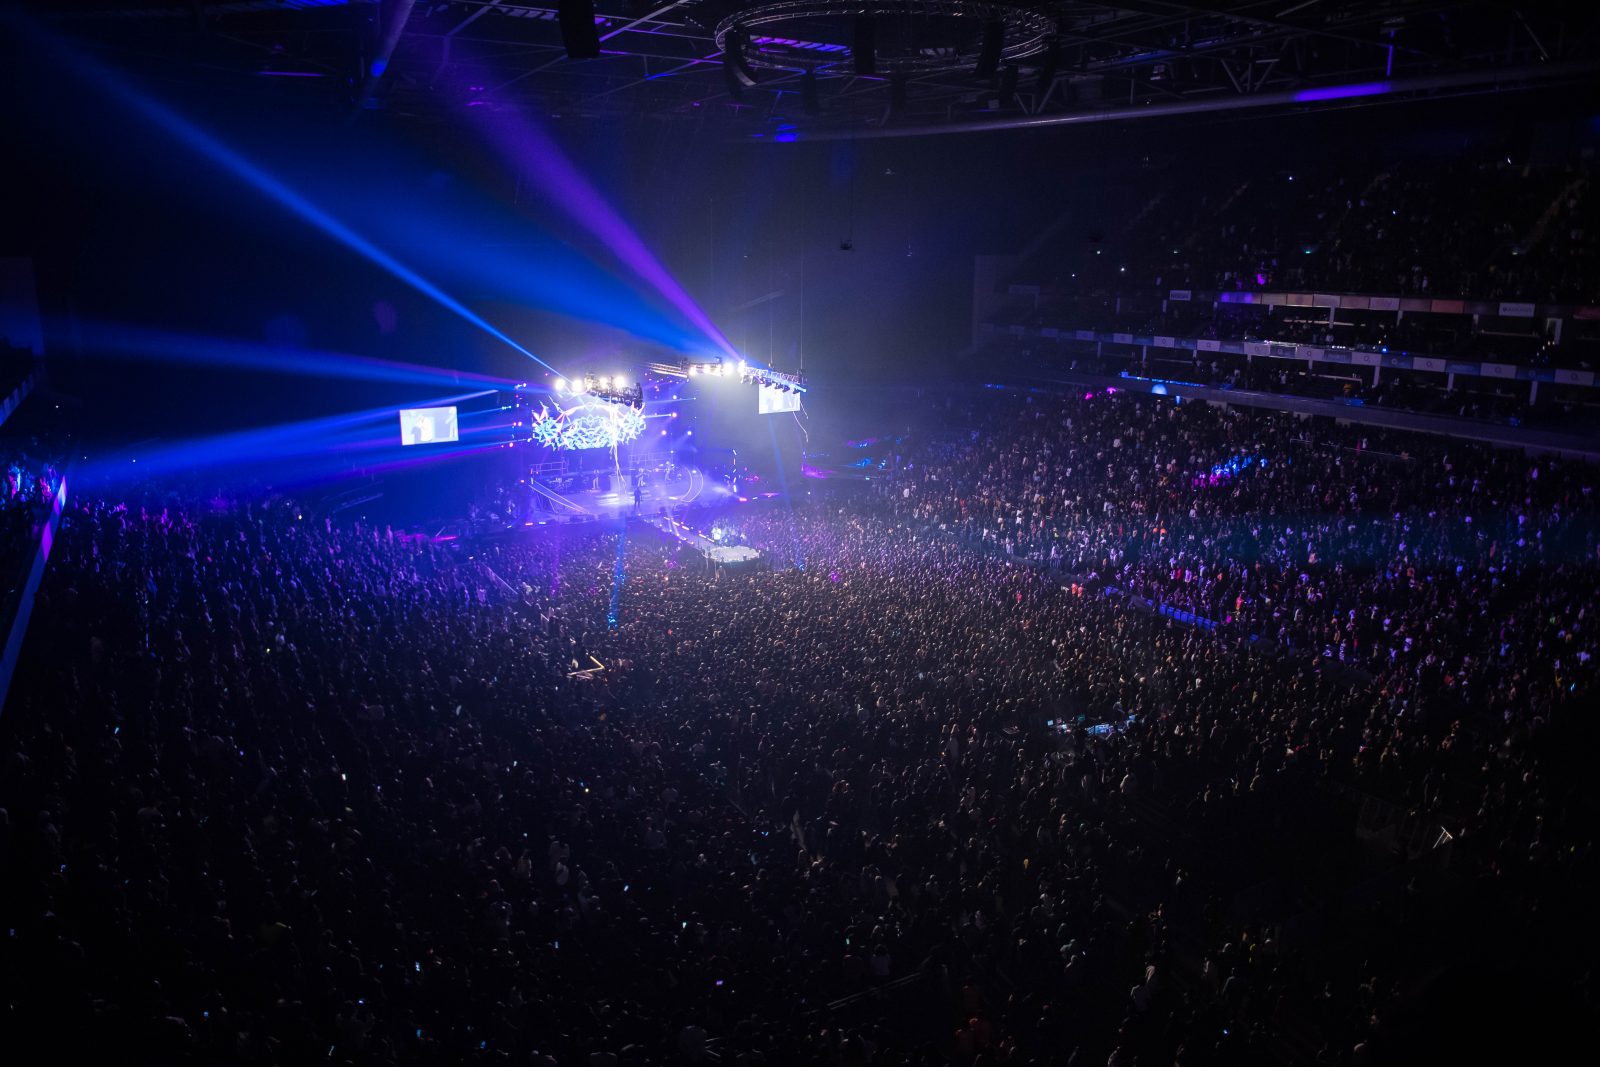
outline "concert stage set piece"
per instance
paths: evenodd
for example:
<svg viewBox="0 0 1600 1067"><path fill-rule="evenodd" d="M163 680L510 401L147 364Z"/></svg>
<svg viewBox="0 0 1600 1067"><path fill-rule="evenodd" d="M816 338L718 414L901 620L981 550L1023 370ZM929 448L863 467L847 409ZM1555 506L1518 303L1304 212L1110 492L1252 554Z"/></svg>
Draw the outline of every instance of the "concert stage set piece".
<svg viewBox="0 0 1600 1067"><path fill-rule="evenodd" d="M730 572L770 569L770 561L758 550L748 545L720 544L684 523L665 515L655 515L646 519L648 523L675 540L692 548L700 554L705 561L708 569Z"/></svg>
<svg viewBox="0 0 1600 1067"><path fill-rule="evenodd" d="M749 364L683 361L636 364L627 372L556 379L551 387L521 385L509 398L511 445L517 448L516 504L503 510L521 524L664 516L683 519L685 511L783 494L788 472L800 473L805 377ZM714 548L718 564L749 564Z"/></svg>
<svg viewBox="0 0 1600 1067"><path fill-rule="evenodd" d="M666 463L632 467L619 472L608 465L594 470L555 459L531 468L527 482L530 511L543 521L581 521L589 519L613 519L636 515L652 515L730 498L732 490L715 482L709 485L701 469Z"/></svg>

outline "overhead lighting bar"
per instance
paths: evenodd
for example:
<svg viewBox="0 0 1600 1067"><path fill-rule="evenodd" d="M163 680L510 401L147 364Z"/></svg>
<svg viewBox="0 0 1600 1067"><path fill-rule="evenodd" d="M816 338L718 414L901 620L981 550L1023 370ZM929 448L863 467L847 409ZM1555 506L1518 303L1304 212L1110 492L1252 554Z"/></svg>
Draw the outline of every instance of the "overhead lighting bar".
<svg viewBox="0 0 1600 1067"><path fill-rule="evenodd" d="M570 381L559 377L554 384L554 390L558 395L576 398L582 397L640 408L644 407L643 382L632 382L624 375L598 375L587 373L580 379Z"/></svg>
<svg viewBox="0 0 1600 1067"><path fill-rule="evenodd" d="M735 365L719 361L685 361L683 367L685 375L689 377L703 376L710 377L738 378L742 383L775 388L782 391L806 393L807 378L802 374L791 374L765 368L754 367L743 361Z"/></svg>

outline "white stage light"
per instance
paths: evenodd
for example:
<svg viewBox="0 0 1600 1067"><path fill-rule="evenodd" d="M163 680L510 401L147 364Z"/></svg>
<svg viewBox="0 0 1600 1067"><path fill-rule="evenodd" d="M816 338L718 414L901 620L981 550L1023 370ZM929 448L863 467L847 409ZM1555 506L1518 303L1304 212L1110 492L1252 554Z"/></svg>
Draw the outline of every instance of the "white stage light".
<svg viewBox="0 0 1600 1067"><path fill-rule="evenodd" d="M555 388L558 393L566 392L569 383L563 378L558 378L555 383Z"/></svg>

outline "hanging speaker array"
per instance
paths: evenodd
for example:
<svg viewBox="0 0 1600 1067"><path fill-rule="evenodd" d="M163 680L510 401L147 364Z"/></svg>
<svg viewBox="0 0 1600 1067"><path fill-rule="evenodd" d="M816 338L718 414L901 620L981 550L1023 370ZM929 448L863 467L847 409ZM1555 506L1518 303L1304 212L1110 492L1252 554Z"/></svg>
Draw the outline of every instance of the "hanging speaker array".
<svg viewBox="0 0 1600 1067"><path fill-rule="evenodd" d="M1005 23L998 19L992 19L984 24L982 42L976 67L973 72L977 78L985 80L993 78L997 71L1004 51L1005 33Z"/></svg>
<svg viewBox="0 0 1600 1067"><path fill-rule="evenodd" d="M757 84L758 79L756 71L750 62L745 47L747 36L743 30L737 29L728 33L723 43L723 65L725 78L730 95L736 100L743 100L744 90Z"/></svg>
<svg viewBox="0 0 1600 1067"><path fill-rule="evenodd" d="M592 0L558 0L558 21L566 55L570 59L587 59L598 58L601 53L599 37Z"/></svg>
<svg viewBox="0 0 1600 1067"><path fill-rule="evenodd" d="M877 71L876 46L876 20L871 16L864 15L856 17L853 27L851 55L853 59L855 73L859 75L874 75Z"/></svg>

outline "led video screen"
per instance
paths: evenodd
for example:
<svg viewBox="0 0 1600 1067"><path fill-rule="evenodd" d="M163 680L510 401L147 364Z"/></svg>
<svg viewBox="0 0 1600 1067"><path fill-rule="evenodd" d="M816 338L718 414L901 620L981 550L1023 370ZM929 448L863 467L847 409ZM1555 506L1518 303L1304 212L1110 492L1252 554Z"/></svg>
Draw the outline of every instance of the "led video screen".
<svg viewBox="0 0 1600 1067"><path fill-rule="evenodd" d="M453 406L445 407L400 410L401 442L404 446L458 441L457 409Z"/></svg>
<svg viewBox="0 0 1600 1067"><path fill-rule="evenodd" d="M787 391L763 384L758 391L758 414L767 414L789 412L798 412L801 408L801 394L796 391Z"/></svg>

